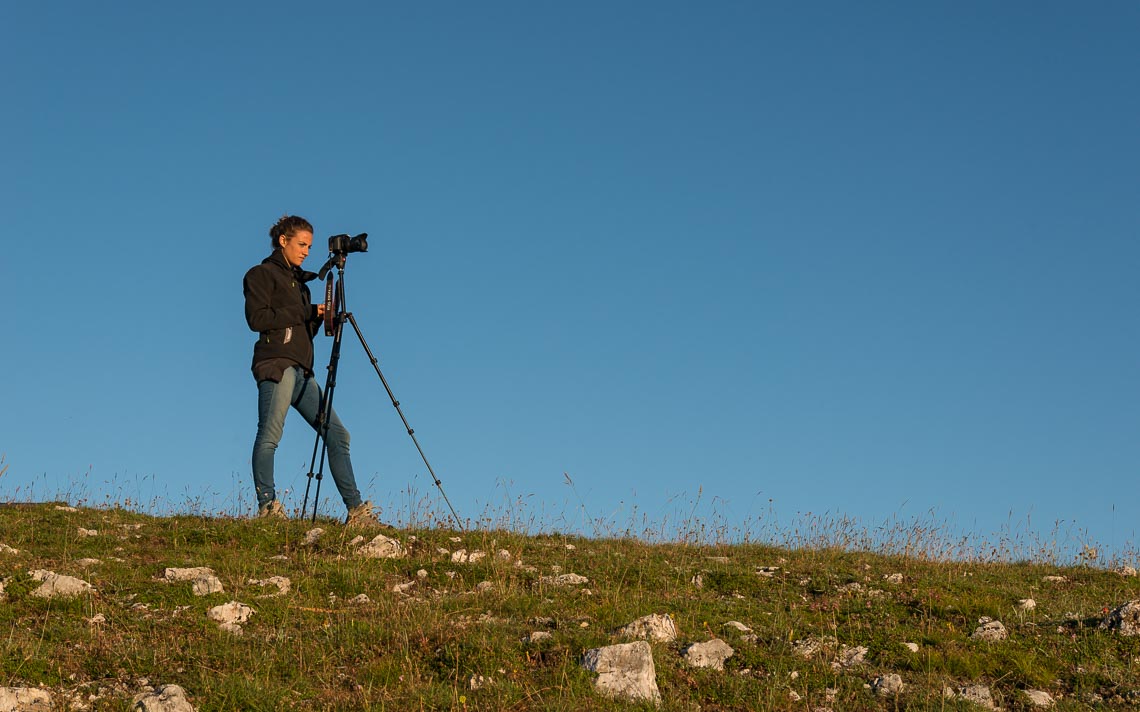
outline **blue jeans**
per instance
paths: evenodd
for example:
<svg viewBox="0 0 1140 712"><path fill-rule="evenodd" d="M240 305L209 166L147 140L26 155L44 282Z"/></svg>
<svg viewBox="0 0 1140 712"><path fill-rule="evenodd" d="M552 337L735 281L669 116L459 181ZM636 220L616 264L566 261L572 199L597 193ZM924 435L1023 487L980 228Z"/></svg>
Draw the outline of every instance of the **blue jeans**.
<svg viewBox="0 0 1140 712"><path fill-rule="evenodd" d="M285 369L280 382L265 380L258 382L258 427L253 449L252 466L258 507L264 506L276 498L274 483L274 456L282 435L286 415L291 404L315 430L321 398L320 387L312 376L305 377L303 368L293 367ZM350 509L360 504L362 500L356 484L349 453L350 436L334 411L330 408L326 439L329 465L333 479L346 506Z"/></svg>

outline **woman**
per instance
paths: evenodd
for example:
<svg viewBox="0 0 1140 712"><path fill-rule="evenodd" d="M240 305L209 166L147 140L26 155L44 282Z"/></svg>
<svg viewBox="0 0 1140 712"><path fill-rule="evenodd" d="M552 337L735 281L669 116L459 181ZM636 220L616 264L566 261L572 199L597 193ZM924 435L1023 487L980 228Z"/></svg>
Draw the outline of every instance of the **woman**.
<svg viewBox="0 0 1140 712"><path fill-rule="evenodd" d="M244 279L245 315L250 329L260 333L253 353L252 370L258 389L258 427L253 449L252 466L259 517L286 518L285 509L276 498L274 483L274 455L282 435L286 415L291 404L315 428L321 397L320 388L313 376L313 339L324 316L324 304L310 304L310 292L306 284L318 275L300 269L313 242L313 228L306 219L296 216L283 216L269 231L274 251L271 255L247 272ZM377 523L371 502L363 502L357 487L349 453L350 435L331 408L325 437L331 475L348 510L347 525Z"/></svg>

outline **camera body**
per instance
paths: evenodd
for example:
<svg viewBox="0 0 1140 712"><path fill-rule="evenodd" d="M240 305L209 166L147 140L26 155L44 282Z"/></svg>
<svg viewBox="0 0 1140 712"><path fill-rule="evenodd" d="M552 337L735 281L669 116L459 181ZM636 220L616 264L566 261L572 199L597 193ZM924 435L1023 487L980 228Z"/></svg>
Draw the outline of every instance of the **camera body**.
<svg viewBox="0 0 1140 712"><path fill-rule="evenodd" d="M362 233L351 237L347 234L342 234L329 237L328 242L328 249L331 254L342 255L346 255L350 253L367 251L367 233Z"/></svg>

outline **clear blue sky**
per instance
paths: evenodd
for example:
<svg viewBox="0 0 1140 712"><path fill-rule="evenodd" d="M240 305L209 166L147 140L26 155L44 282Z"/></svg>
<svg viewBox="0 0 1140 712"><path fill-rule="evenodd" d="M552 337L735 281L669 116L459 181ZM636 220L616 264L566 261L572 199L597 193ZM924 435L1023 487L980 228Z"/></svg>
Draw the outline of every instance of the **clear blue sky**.
<svg viewBox="0 0 1140 712"><path fill-rule="evenodd" d="M528 3L7 3L0 9L4 228L4 407L0 409L1 494L72 489L173 502L249 503L257 390L248 369L254 337L243 322L241 275L268 254L267 228L283 213L302 214L316 225L315 270L329 234L368 231L371 251L350 257L346 284L352 309L453 503L464 517L520 499L543 516L669 519L692 508L739 522L763 514L787 523L808 512L853 516L866 524L925 515L983 535L1014 525L1049 533L1056 521L1118 551L1137 541L1140 443L1140 242L1140 4L1031 2L922 3L644 2ZM388 510L435 490L358 342L347 339L337 397L364 492ZM293 413L277 461L278 487L303 489L313 435ZM327 361L330 339L317 339L318 372Z"/></svg>

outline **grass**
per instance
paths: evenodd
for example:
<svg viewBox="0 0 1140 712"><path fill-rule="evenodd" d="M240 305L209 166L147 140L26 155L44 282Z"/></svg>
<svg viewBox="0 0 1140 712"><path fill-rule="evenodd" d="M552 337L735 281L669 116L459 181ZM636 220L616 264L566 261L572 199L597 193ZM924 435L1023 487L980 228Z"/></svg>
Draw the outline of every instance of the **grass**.
<svg viewBox="0 0 1140 712"><path fill-rule="evenodd" d="M941 540L929 522L898 522L895 529L860 531L847 520L815 515L763 543L709 535L717 525L684 519L673 542L652 526L619 529L596 520L591 538L525 530L515 510L502 517L486 515L465 533L447 526L445 517L417 513L393 533L410 551L404 559L370 560L355 556L354 534L332 520L317 521L327 531L314 547L301 544L312 524L198 514L155 516L110 503L68 511L55 503L10 502L0 506L0 542L20 551L0 554L6 600L0 603L0 686L48 688L61 709L122 710L144 682L185 687L197 710L650 710L650 706L599 697L580 661L585 650L618 642L614 630L649 613L670 613L678 624L678 641L652 644L663 710L876 710L977 709L965 701L944 699L943 688L984 683L1005 710L1031 709L1021 689L1046 690L1058 700L1055 709L1134 709L1140 705L1140 640L1097 628L1108 610L1140 596L1140 580L1078 558L1063 565L1047 546L1017 561L1027 547L1006 542L968 550L961 540ZM29 572L40 568L78 577L95 586L97 594L71 599L37 599ZM684 646L718 637L735 649L723 672L690 668L681 659ZM188 584L161 581L165 567L212 567L226 592L197 598ZM205 611L234 599L256 609L240 638L220 630ZM1010 640L988 644L969 638L982 615L1003 621ZM876 676L899 673L906 687L896 698L879 698L867 686ZM846 670L832 665L842 647L866 646L866 663ZM294 588L286 597L263 597L274 590L248 583L276 575L290 577ZM810 637L827 641L810 660L797 656L795 643ZM588 577L588 584L559 587L542 577L571 572ZM475 563L453 563L450 554L461 549L489 554ZM553 633L548 641L523 642L536 629ZM750 633L724 627L729 620L745 623ZM1017 606L1025 597L1037 600L1034 611ZM392 587L415 581L405 594Z"/></svg>

